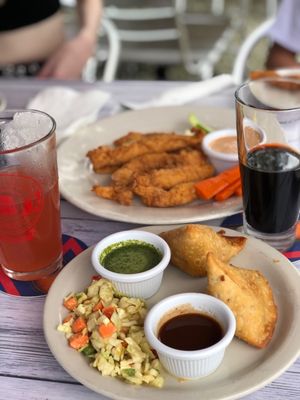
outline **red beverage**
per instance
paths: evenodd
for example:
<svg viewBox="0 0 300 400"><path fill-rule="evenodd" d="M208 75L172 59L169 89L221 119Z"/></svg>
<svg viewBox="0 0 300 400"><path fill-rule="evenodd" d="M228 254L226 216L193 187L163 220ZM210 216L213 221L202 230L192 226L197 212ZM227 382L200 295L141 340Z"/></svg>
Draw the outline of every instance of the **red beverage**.
<svg viewBox="0 0 300 400"><path fill-rule="evenodd" d="M53 119L46 114L35 111L28 111L16 112L6 111L1 120L5 123L1 125L0 134L1 138L0 145L0 266L7 275L18 280L35 280L47 277L60 269L62 265L62 253L60 219L60 205L56 156L55 123Z"/></svg>
<svg viewBox="0 0 300 400"><path fill-rule="evenodd" d="M27 272L41 271L41 277L46 269L53 269L50 267L58 261L62 254L58 183L47 191L44 191L42 185L35 179L19 173L11 174L0 173L0 263L9 270L22 273Z"/></svg>

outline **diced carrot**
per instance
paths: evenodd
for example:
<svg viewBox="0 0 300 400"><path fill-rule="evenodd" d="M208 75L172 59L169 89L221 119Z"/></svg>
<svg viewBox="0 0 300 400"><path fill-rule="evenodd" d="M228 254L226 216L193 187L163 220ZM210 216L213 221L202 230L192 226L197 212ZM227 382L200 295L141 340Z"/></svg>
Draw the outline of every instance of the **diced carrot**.
<svg viewBox="0 0 300 400"><path fill-rule="evenodd" d="M92 310L93 312L98 311L103 309L103 305L101 301L99 302L98 303L94 305Z"/></svg>
<svg viewBox="0 0 300 400"><path fill-rule="evenodd" d="M83 329L87 327L87 324L85 320L82 316L80 316L76 318L72 324L72 329L73 333L78 333L82 331Z"/></svg>
<svg viewBox="0 0 300 400"><path fill-rule="evenodd" d="M110 319L112 315L115 310L115 307L113 306L107 306L109 307L104 307L102 310L102 312L106 317Z"/></svg>
<svg viewBox="0 0 300 400"><path fill-rule="evenodd" d="M234 194L236 189L238 189L239 186L240 188L241 182L240 184L240 179L237 180L229 185L224 189L222 191L218 192L214 198L217 201L223 201L227 199Z"/></svg>
<svg viewBox="0 0 300 400"><path fill-rule="evenodd" d="M69 298L64 300L63 304L68 310L72 311L77 307L78 303L76 298L75 297L71 297Z"/></svg>
<svg viewBox="0 0 300 400"><path fill-rule="evenodd" d="M298 222L296 226L296 238L299 239L300 239L300 222Z"/></svg>
<svg viewBox="0 0 300 400"><path fill-rule="evenodd" d="M235 195L240 196L242 196L242 188L241 183L240 185L235 191Z"/></svg>
<svg viewBox="0 0 300 400"><path fill-rule="evenodd" d="M217 193L224 189L232 183L239 179L240 179L240 171L238 165L224 171L213 177L200 181L195 184L195 189L198 196L202 199L208 200L213 198Z"/></svg>
<svg viewBox="0 0 300 400"><path fill-rule="evenodd" d="M71 347L77 350L87 345L89 341L89 339L88 335L80 333L75 333L77 334L72 335L68 340L70 347Z"/></svg>
<svg viewBox="0 0 300 400"><path fill-rule="evenodd" d="M71 314L69 314L63 319L63 323L66 323L70 321L74 316L74 315L70 313Z"/></svg>
<svg viewBox="0 0 300 400"><path fill-rule="evenodd" d="M100 334L103 338L107 338L111 336L112 336L113 333L116 332L116 328L114 324L111 322L110 321L107 325L103 324L99 325L98 330Z"/></svg>

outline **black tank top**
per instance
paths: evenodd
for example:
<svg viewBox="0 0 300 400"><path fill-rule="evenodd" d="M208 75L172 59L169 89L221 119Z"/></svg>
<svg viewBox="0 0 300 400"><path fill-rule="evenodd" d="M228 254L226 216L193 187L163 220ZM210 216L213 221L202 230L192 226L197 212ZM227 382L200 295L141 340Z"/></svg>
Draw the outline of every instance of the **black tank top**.
<svg viewBox="0 0 300 400"><path fill-rule="evenodd" d="M7 31L19 28L36 23L45 19L56 13L60 7L59 0L0 0L0 31Z"/></svg>

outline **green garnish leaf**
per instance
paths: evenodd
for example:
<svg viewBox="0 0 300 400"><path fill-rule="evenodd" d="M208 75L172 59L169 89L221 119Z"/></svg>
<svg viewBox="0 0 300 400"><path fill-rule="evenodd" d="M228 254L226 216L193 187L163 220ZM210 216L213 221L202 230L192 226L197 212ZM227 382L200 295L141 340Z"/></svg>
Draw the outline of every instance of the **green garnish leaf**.
<svg viewBox="0 0 300 400"><path fill-rule="evenodd" d="M199 129L203 129L206 133L212 132L213 130L212 128L199 121L199 120L195 114L191 113L188 119L191 126Z"/></svg>

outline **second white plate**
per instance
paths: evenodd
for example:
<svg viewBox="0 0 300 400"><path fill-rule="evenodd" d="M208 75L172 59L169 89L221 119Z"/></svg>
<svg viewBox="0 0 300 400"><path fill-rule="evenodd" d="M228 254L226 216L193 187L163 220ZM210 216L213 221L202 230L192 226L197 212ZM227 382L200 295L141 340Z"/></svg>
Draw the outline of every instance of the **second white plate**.
<svg viewBox="0 0 300 400"><path fill-rule="evenodd" d="M168 208L156 208L144 206L139 199L135 199L131 206L124 206L112 201L97 197L91 190L92 186L98 183L104 184L108 182L108 176L96 174L90 168L86 155L88 151L102 145L111 145L114 140L130 131L153 132L172 132L183 133L189 127L188 120L189 113L195 113L201 121L215 129L226 128L231 128L235 126L235 117L234 110L229 109L194 106L184 106L157 108L125 112L98 122L93 125L83 128L60 145L58 149L58 163L61 194L71 203L85 211L98 216L114 220L132 223L147 224L167 224L196 222L225 217L241 211L242 203L240 197L234 197L222 202L206 202L196 201L188 205Z"/></svg>
<svg viewBox="0 0 300 400"><path fill-rule="evenodd" d="M91 283L91 278L95 273L90 261L92 247L86 250L70 262L61 272L52 285L46 299L44 311L44 333L50 349L59 363L70 375L89 388L111 398L121 400L152 400L156 398L163 400L194 400L198 398L220 400L237 399L257 390L273 380L283 372L299 355L300 345L299 341L300 321L300 275L286 257L261 241L248 237L245 248L235 257L231 260L232 264L247 268L260 270L269 281L273 291L278 310L278 319L273 338L265 349L257 349L235 338L226 351L224 359L220 367L211 375L202 379L191 381L181 382L165 373L166 381L164 386L161 390L147 386L137 387L123 382L115 378L101 376L99 372L88 365L86 359L68 346L66 337L55 329L67 313L62 304L63 298L71 292L76 292L84 289ZM147 301L149 308L161 299L176 293L191 292L206 292L207 278L194 278L182 272L175 267L169 266L164 275L161 287L158 293ZM175 228L174 226L154 226L141 228L156 233ZM228 235L241 235L234 231L225 229ZM216 230L221 228L212 227Z"/></svg>

